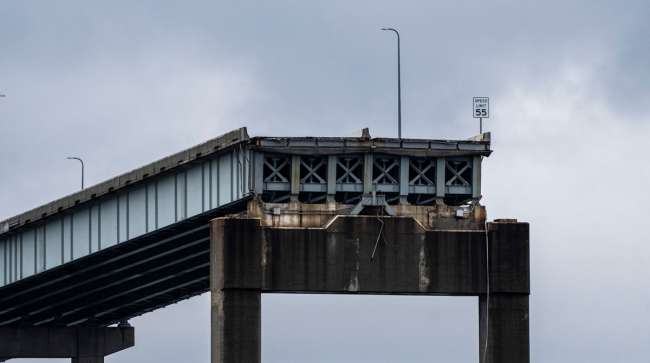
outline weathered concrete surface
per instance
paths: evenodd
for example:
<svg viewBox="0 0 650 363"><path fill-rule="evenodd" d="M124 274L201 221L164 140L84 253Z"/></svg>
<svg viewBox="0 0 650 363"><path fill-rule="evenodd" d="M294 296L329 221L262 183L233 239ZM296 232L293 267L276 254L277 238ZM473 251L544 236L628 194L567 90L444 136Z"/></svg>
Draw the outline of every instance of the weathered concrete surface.
<svg viewBox="0 0 650 363"><path fill-rule="evenodd" d="M495 294L490 296L488 316L486 318L486 295L481 295L479 299L479 328L480 362L490 363L513 362L529 362L529 296L525 294ZM487 359L484 360L486 331L488 336ZM486 330L486 326L490 327Z"/></svg>
<svg viewBox="0 0 650 363"><path fill-rule="evenodd" d="M265 203L254 197L247 203L247 218L259 218L262 225L268 227L284 227L319 228L329 223L338 215L348 214L356 205L331 202L312 204L296 202L282 203ZM476 204L469 208L436 204L425 206L398 204L391 206L397 216L405 216L412 217L428 230L483 230L486 219L486 210L484 206ZM456 213L460 210L464 212L463 218L458 218Z"/></svg>
<svg viewBox="0 0 650 363"><path fill-rule="evenodd" d="M489 260L490 264L490 290L489 303L486 294L481 294L479 298L479 327L480 354L481 362L489 363L512 362L530 362L529 343L529 287L530 283L529 260L529 226L525 223L502 222L488 224L490 248ZM484 360L486 333L488 337L487 356ZM526 286L526 291L518 290L516 286Z"/></svg>
<svg viewBox="0 0 650 363"><path fill-rule="evenodd" d="M212 337L213 341L211 352L213 362L261 362L261 294L258 290L235 289L212 292ZM220 349L221 346L228 349Z"/></svg>
<svg viewBox="0 0 650 363"><path fill-rule="evenodd" d="M486 274L486 231L426 231L411 217L338 216L325 228L264 228L258 219L234 218L215 219L212 224L211 281L213 312L213 362L225 363L244 362L260 362L259 294L278 292L311 293L447 295L475 295L484 300L488 289ZM528 363L528 296L530 292L528 223L491 223L488 227L490 275L490 307L488 317L484 305L480 303L481 332L487 329L490 336L487 353L487 362L514 363ZM378 240L375 256L370 258Z"/></svg>
<svg viewBox="0 0 650 363"><path fill-rule="evenodd" d="M81 327L77 328L53 327L1 327L0 332L0 360L12 358L72 358L74 362L103 362L104 357L113 353L132 347L135 341L134 327L106 328Z"/></svg>
<svg viewBox="0 0 650 363"><path fill-rule="evenodd" d="M254 247L259 244L260 228L258 219L226 219L230 221L238 221L242 223L213 223L212 236L222 236L233 242L232 238L240 238L238 251L212 246L211 251L211 313L212 319L211 330L212 338L211 357L212 362L261 362L261 297L257 281L243 282L234 289L227 288L225 281L229 281L234 276L259 276L261 271L259 249ZM240 262L247 259L259 261L246 266ZM236 257L229 256L223 253L236 253ZM221 247L225 247L230 244L220 244Z"/></svg>

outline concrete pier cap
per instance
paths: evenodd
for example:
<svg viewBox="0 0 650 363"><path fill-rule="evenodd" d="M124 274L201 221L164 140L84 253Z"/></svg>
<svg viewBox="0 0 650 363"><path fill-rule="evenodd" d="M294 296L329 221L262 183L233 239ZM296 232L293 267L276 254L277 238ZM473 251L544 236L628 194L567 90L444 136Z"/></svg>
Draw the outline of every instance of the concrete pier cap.
<svg viewBox="0 0 650 363"><path fill-rule="evenodd" d="M72 363L103 363L106 356L134 346L135 342L134 327L27 327L0 327L0 362L15 358L70 358Z"/></svg>
<svg viewBox="0 0 650 363"><path fill-rule="evenodd" d="M469 296L478 296L480 351L481 362L500 363L529 362L528 302L530 290L529 253L529 225L513 219L501 219L486 223L485 207L476 205L468 212L469 218L457 218L453 209L443 205L413 206L393 205L392 215L388 215L380 202L362 208L361 213L351 214L355 206L338 204L267 203L252 199L245 213L211 220L212 362L224 363L245 362L261 362L261 293L389 294Z"/></svg>

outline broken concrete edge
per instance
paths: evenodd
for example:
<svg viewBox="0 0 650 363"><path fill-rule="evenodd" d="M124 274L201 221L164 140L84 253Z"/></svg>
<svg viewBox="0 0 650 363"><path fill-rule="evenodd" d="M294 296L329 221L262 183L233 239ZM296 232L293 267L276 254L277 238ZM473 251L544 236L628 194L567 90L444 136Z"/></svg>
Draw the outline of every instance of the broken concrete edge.
<svg viewBox="0 0 650 363"><path fill-rule="evenodd" d="M267 203L258 198L251 198L248 203L246 211L233 215L239 218L259 218L262 225L271 227L302 228L321 228L328 225L339 215L350 216L356 205L331 202L312 204L296 202L282 203ZM413 218L426 230L484 230L487 212L485 207L477 203L469 206L450 206L443 204L437 204L426 206L421 206L401 204L391 205L391 209L395 217L406 217ZM377 211L377 214L362 214L366 216L374 216L380 218L388 217L388 213ZM462 215L457 214L461 211Z"/></svg>
<svg viewBox="0 0 650 363"><path fill-rule="evenodd" d="M472 137L468 138L469 141L486 142L490 142L491 140L491 132L485 132L480 134L479 134Z"/></svg>

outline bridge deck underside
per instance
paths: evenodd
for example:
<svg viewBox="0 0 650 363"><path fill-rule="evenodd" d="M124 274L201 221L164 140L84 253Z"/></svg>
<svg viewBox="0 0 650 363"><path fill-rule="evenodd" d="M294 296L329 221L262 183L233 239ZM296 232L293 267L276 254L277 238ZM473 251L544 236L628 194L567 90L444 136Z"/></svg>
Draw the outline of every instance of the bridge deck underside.
<svg viewBox="0 0 650 363"><path fill-rule="evenodd" d="M0 288L0 326L107 326L209 291L210 237L209 220L218 216L242 210L245 204L243 200L232 205L214 210L147 235L120 244Z"/></svg>

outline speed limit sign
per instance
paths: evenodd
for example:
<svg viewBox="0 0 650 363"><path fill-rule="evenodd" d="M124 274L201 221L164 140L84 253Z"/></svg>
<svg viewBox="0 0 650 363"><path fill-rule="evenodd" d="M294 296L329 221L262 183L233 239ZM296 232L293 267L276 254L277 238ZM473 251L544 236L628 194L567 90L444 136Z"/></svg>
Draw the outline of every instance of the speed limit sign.
<svg viewBox="0 0 650 363"><path fill-rule="evenodd" d="M489 98L487 97L473 97L473 117L476 118L489 118Z"/></svg>

